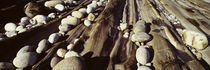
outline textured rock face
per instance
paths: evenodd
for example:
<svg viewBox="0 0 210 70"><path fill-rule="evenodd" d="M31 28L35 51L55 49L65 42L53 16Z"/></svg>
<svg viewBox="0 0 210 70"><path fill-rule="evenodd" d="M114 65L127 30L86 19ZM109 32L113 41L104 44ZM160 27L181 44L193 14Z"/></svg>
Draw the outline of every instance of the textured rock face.
<svg viewBox="0 0 210 70"><path fill-rule="evenodd" d="M85 70L85 67L83 61L80 61L82 60L78 57L72 57L64 59L57 64L55 65L57 66L53 67L53 70Z"/></svg>

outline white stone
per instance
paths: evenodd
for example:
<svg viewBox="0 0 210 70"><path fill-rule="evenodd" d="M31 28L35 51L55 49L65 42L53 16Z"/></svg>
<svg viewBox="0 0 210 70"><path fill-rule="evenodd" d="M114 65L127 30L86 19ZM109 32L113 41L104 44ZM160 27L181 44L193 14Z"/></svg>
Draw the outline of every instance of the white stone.
<svg viewBox="0 0 210 70"><path fill-rule="evenodd" d="M67 18L73 18L73 16L69 15L68 14Z"/></svg>
<svg viewBox="0 0 210 70"><path fill-rule="evenodd" d="M72 49L73 51L73 48L74 44L69 44L67 47L67 49L71 51Z"/></svg>
<svg viewBox="0 0 210 70"><path fill-rule="evenodd" d="M22 29L17 33L22 33L28 30L25 28L23 29Z"/></svg>
<svg viewBox="0 0 210 70"><path fill-rule="evenodd" d="M65 55L64 59L65 58L67 58L75 56L77 57L81 57L80 54L74 51L68 51Z"/></svg>
<svg viewBox="0 0 210 70"><path fill-rule="evenodd" d="M127 23L120 23L120 28L122 31L126 29L127 27Z"/></svg>
<svg viewBox="0 0 210 70"><path fill-rule="evenodd" d="M7 32L4 34L8 37L12 37L17 35L17 32L15 31L9 31L11 32Z"/></svg>
<svg viewBox="0 0 210 70"><path fill-rule="evenodd" d="M7 23L4 27L5 31L15 31L16 27L17 27L16 24L12 23Z"/></svg>
<svg viewBox="0 0 210 70"><path fill-rule="evenodd" d="M91 25L91 21L89 20L84 20L84 25L88 27Z"/></svg>
<svg viewBox="0 0 210 70"><path fill-rule="evenodd" d="M58 62L62 60L62 59L56 56L55 56L51 59L50 64L51 68L53 68Z"/></svg>
<svg viewBox="0 0 210 70"><path fill-rule="evenodd" d="M123 35L124 38L128 38L129 37L129 33L127 32L126 31Z"/></svg>
<svg viewBox="0 0 210 70"><path fill-rule="evenodd" d="M47 41L48 40L45 39L41 40L38 44L38 46L36 50L37 53L42 53L47 50L48 47L47 42Z"/></svg>
<svg viewBox="0 0 210 70"><path fill-rule="evenodd" d="M133 28L133 32L136 33L145 32L146 31L145 22L143 20L139 20L139 22L138 20L136 24L134 24Z"/></svg>
<svg viewBox="0 0 210 70"><path fill-rule="evenodd" d="M17 52L16 57L22 55L24 53L28 52L32 52L34 48L35 47L27 45L25 46L24 46Z"/></svg>
<svg viewBox="0 0 210 70"><path fill-rule="evenodd" d="M59 30L63 32L65 32L69 30L70 30L70 26L67 24L62 24L60 25L59 26Z"/></svg>
<svg viewBox="0 0 210 70"><path fill-rule="evenodd" d="M92 7L87 7L86 13L88 13L88 14L93 12L94 10L94 8Z"/></svg>
<svg viewBox="0 0 210 70"><path fill-rule="evenodd" d="M73 43L75 44L80 40L77 38L73 40L75 41Z"/></svg>
<svg viewBox="0 0 210 70"><path fill-rule="evenodd" d="M61 31L57 32L63 36L65 35L65 32Z"/></svg>
<svg viewBox="0 0 210 70"><path fill-rule="evenodd" d="M22 26L18 26L16 29L16 31L20 31L21 30L25 28Z"/></svg>
<svg viewBox="0 0 210 70"><path fill-rule="evenodd" d="M53 0L49 1L46 1L44 5L44 6L49 8L53 8L58 4L62 4L62 1L58 0Z"/></svg>
<svg viewBox="0 0 210 70"><path fill-rule="evenodd" d="M132 35L131 40L134 42L142 42L147 41L151 38L148 34L144 32L139 32L141 33L134 34Z"/></svg>
<svg viewBox="0 0 210 70"><path fill-rule="evenodd" d="M20 19L20 23L24 23L22 24L26 25L30 23L29 21L31 19L28 17L23 17Z"/></svg>
<svg viewBox="0 0 210 70"><path fill-rule="evenodd" d="M81 9L77 10L83 14L86 14L86 10L88 9L84 8L79 8Z"/></svg>
<svg viewBox="0 0 210 70"><path fill-rule="evenodd" d="M59 34L58 33L54 33L50 35L48 39L48 40L50 43L54 43L58 41L59 37Z"/></svg>
<svg viewBox="0 0 210 70"><path fill-rule="evenodd" d="M56 17L56 13L50 13L49 15L48 13L48 18L51 18L52 19Z"/></svg>
<svg viewBox="0 0 210 70"><path fill-rule="evenodd" d="M143 65L147 64L147 62L148 62L150 57L149 52L145 47L141 46L139 46L139 47L136 51L136 58L137 62Z"/></svg>
<svg viewBox="0 0 210 70"><path fill-rule="evenodd" d="M47 20L48 20L46 16L42 15L36 15L36 16L32 18L32 23L31 24L43 23L46 24Z"/></svg>
<svg viewBox="0 0 210 70"><path fill-rule="evenodd" d="M80 23L80 19L79 19L75 17L68 17L70 18L65 18L61 20L61 24L65 24L76 25Z"/></svg>
<svg viewBox="0 0 210 70"><path fill-rule="evenodd" d="M74 17L78 18L82 18L84 16L82 12L78 11L73 11L71 15Z"/></svg>
<svg viewBox="0 0 210 70"><path fill-rule="evenodd" d="M102 1L98 2L97 3L98 6L102 6L104 4L101 2Z"/></svg>
<svg viewBox="0 0 210 70"><path fill-rule="evenodd" d="M96 17L95 16L93 13L89 13L88 16L88 20L94 21Z"/></svg>
<svg viewBox="0 0 210 70"><path fill-rule="evenodd" d="M92 2L92 3L87 6L87 7L91 7L95 9L96 7L97 9L98 4L97 6L97 2Z"/></svg>
<svg viewBox="0 0 210 70"><path fill-rule="evenodd" d="M28 53L23 53L20 55L14 58L13 63L15 67L20 68L25 68L26 67L34 64L37 58L37 54L33 52L26 52Z"/></svg>
<svg viewBox="0 0 210 70"><path fill-rule="evenodd" d="M139 66L137 70L152 70L150 67L144 66Z"/></svg>
<svg viewBox="0 0 210 70"><path fill-rule="evenodd" d="M14 70L15 68L12 63L8 62L0 62L0 70Z"/></svg>
<svg viewBox="0 0 210 70"><path fill-rule="evenodd" d="M61 4L57 4L55 7L56 10L59 11L64 11L65 9L65 7Z"/></svg>
<svg viewBox="0 0 210 70"><path fill-rule="evenodd" d="M28 29L31 29L33 25L31 24L30 24L26 25L27 30Z"/></svg>
<svg viewBox="0 0 210 70"><path fill-rule="evenodd" d="M68 51L62 48L59 48L57 51L57 55L62 58L64 57L67 52Z"/></svg>
<svg viewBox="0 0 210 70"><path fill-rule="evenodd" d="M186 30L186 28L183 32L183 36L182 34L184 42L188 45L193 47L198 50L201 50L207 47L208 45L208 41L207 37L203 34L202 33L190 30Z"/></svg>

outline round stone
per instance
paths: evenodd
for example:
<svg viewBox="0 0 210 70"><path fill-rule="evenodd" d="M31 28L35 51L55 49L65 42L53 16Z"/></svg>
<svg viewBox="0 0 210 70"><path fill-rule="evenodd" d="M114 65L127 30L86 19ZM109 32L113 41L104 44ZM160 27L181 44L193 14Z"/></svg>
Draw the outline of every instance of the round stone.
<svg viewBox="0 0 210 70"><path fill-rule="evenodd" d="M69 44L67 47L67 49L71 51L73 48L74 44Z"/></svg>
<svg viewBox="0 0 210 70"><path fill-rule="evenodd" d="M26 29L28 28L24 28L22 29L17 33L22 33L28 30Z"/></svg>
<svg viewBox="0 0 210 70"><path fill-rule="evenodd" d="M91 21L89 20L84 20L84 25L88 27L91 25Z"/></svg>
<svg viewBox="0 0 210 70"><path fill-rule="evenodd" d="M76 25L80 23L80 19L79 19L75 17L67 17L69 18L65 18L61 20L61 24L67 24L72 25Z"/></svg>
<svg viewBox="0 0 210 70"><path fill-rule="evenodd" d="M13 61L14 66L18 68L25 68L26 67L34 64L37 58L37 54L33 52L26 52L28 53L23 53L20 55L15 57Z"/></svg>
<svg viewBox="0 0 210 70"><path fill-rule="evenodd" d="M17 32L15 31L9 31L11 32L7 32L4 34L8 37L12 37L17 35Z"/></svg>
<svg viewBox="0 0 210 70"><path fill-rule="evenodd" d="M94 8L92 7L87 7L86 13L88 13L88 14L93 12L94 10Z"/></svg>
<svg viewBox="0 0 210 70"><path fill-rule="evenodd" d="M144 66L139 66L137 70L152 70L150 67Z"/></svg>
<svg viewBox="0 0 210 70"><path fill-rule="evenodd" d="M12 63L6 62L0 62L0 70L15 70L15 68Z"/></svg>
<svg viewBox="0 0 210 70"><path fill-rule="evenodd" d="M56 56L55 56L51 59L50 64L51 68L53 68L56 64L62 60L62 59Z"/></svg>
<svg viewBox="0 0 210 70"><path fill-rule="evenodd" d="M133 34L131 38L132 41L135 42L142 42L147 41L151 38L148 34L144 32L140 32L140 33Z"/></svg>
<svg viewBox="0 0 210 70"><path fill-rule="evenodd" d="M127 23L120 23L120 28L122 31L126 29L127 27Z"/></svg>
<svg viewBox="0 0 210 70"><path fill-rule="evenodd" d="M89 13L88 16L88 20L94 21L96 17L95 16L93 13Z"/></svg>
<svg viewBox="0 0 210 70"><path fill-rule="evenodd" d="M65 7L61 4L57 4L55 7L56 10L59 11L64 11L65 9Z"/></svg>
<svg viewBox="0 0 210 70"><path fill-rule="evenodd" d="M97 3L98 6L102 6L104 4L101 2L102 1L98 2Z"/></svg>
<svg viewBox="0 0 210 70"><path fill-rule="evenodd" d="M16 31L20 31L21 30L25 28L22 26L18 26L16 29Z"/></svg>
<svg viewBox="0 0 210 70"><path fill-rule="evenodd" d="M44 6L49 8L53 8L58 4L62 4L62 1L58 0L53 0L49 1L46 1L44 5Z"/></svg>
<svg viewBox="0 0 210 70"><path fill-rule="evenodd" d="M81 57L80 54L74 51L68 51L65 55L64 59L65 58L67 58L75 56L77 57Z"/></svg>
<svg viewBox="0 0 210 70"><path fill-rule="evenodd" d="M149 52L145 47L141 46L139 46L139 47L136 51L136 58L137 62L143 65L147 64L147 62L148 62L150 57Z"/></svg>
<svg viewBox="0 0 210 70"><path fill-rule="evenodd" d="M70 26L67 24L62 24L60 25L59 26L59 30L63 32L65 32L69 30L70 30Z"/></svg>
<svg viewBox="0 0 210 70"><path fill-rule="evenodd" d="M47 40L45 39L44 39L40 41L36 50L37 53L41 53L47 50L48 46L47 44Z"/></svg>
<svg viewBox="0 0 210 70"><path fill-rule="evenodd" d="M45 24L47 21L47 17L43 15L36 15L36 16L32 18L32 24L43 23Z"/></svg>
<svg viewBox="0 0 210 70"><path fill-rule="evenodd" d="M50 35L48 39L48 40L50 43L54 43L58 41L59 37L59 34L55 33L54 33Z"/></svg>
<svg viewBox="0 0 210 70"><path fill-rule="evenodd" d="M78 11L73 11L72 14L72 16L78 18L82 18L84 16L82 12Z"/></svg>
<svg viewBox="0 0 210 70"><path fill-rule="evenodd" d="M52 19L56 17L56 14L54 13L50 13L49 15L48 13L48 18L51 18Z"/></svg>
<svg viewBox="0 0 210 70"><path fill-rule="evenodd" d="M10 31L15 31L16 27L17 27L16 24L12 23L7 23L4 27L5 30L9 32Z"/></svg>
<svg viewBox="0 0 210 70"><path fill-rule="evenodd" d="M55 65L57 66L53 67L53 70L84 70L85 68L84 62L78 57L69 57L71 58L67 58L62 60L57 64Z"/></svg>
<svg viewBox="0 0 210 70"><path fill-rule="evenodd" d="M20 23L24 23L22 24L26 25L30 23L29 21L31 19L28 17L22 17L20 21Z"/></svg>
<svg viewBox="0 0 210 70"><path fill-rule="evenodd" d="M145 22L143 20L139 20L139 22L138 20L136 24L134 24L133 28L133 32L136 33L145 32L146 30L145 26Z"/></svg>
<svg viewBox="0 0 210 70"><path fill-rule="evenodd" d="M86 14L86 10L88 9L84 8L79 8L81 9L77 10L83 14Z"/></svg>
<svg viewBox="0 0 210 70"><path fill-rule="evenodd" d="M23 47L17 52L16 56L19 56L23 54L23 53L32 52L34 48L35 47L27 45Z"/></svg>
<svg viewBox="0 0 210 70"><path fill-rule="evenodd" d="M58 56L63 58L65 55L67 51L68 50L62 49L64 48L60 48L57 50L57 54Z"/></svg>

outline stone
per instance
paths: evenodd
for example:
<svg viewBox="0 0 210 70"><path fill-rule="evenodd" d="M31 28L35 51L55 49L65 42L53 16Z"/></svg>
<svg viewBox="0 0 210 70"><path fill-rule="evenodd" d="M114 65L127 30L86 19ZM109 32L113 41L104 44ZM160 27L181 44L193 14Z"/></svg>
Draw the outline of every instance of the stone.
<svg viewBox="0 0 210 70"><path fill-rule="evenodd" d="M11 32L7 32L4 34L8 37L12 37L17 35L17 32L15 31L9 31Z"/></svg>
<svg viewBox="0 0 210 70"><path fill-rule="evenodd" d="M70 18L65 18L61 20L61 24L67 24L72 25L76 25L80 23L80 19L79 19L75 17L68 17Z"/></svg>
<svg viewBox="0 0 210 70"><path fill-rule="evenodd" d="M53 68L56 64L62 60L62 59L56 56L55 56L51 59L50 64L51 68Z"/></svg>
<svg viewBox="0 0 210 70"><path fill-rule="evenodd" d="M67 47L67 49L71 51L72 49L73 51L73 48L74 44L69 44Z"/></svg>
<svg viewBox="0 0 210 70"><path fill-rule="evenodd" d="M35 47L27 45L23 47L17 52L16 56L21 56L23 53L32 52L34 48Z"/></svg>
<svg viewBox="0 0 210 70"><path fill-rule="evenodd" d="M182 34L183 38L183 39L185 43L186 44L193 47L194 48L198 50L202 50L208 46L208 41L207 37L203 34L195 31L190 30L186 30L186 28L183 32L183 36Z"/></svg>
<svg viewBox="0 0 210 70"><path fill-rule="evenodd" d="M60 12L65 10L65 7L61 4L57 4L55 7L56 10Z"/></svg>
<svg viewBox="0 0 210 70"><path fill-rule="evenodd" d="M12 63L6 62L0 62L0 70L15 70L15 68Z"/></svg>
<svg viewBox="0 0 210 70"><path fill-rule="evenodd" d="M50 19L56 18L56 14L54 13L50 13L49 15L48 13L48 18L52 18Z"/></svg>
<svg viewBox="0 0 210 70"><path fill-rule="evenodd" d="M54 43L58 41L59 37L59 34L55 33L54 33L50 35L48 39L48 40L50 43Z"/></svg>
<svg viewBox="0 0 210 70"><path fill-rule="evenodd" d="M135 42L141 42L148 41L151 37L151 36L144 32L140 32L140 33L133 34L131 38L132 41Z"/></svg>
<svg viewBox="0 0 210 70"><path fill-rule="evenodd" d="M82 12L78 11L73 11L71 15L74 17L78 18L82 18L84 16Z"/></svg>
<svg viewBox="0 0 210 70"><path fill-rule="evenodd" d="M144 47L143 46L139 46L139 47L136 51L136 58L137 62L143 65L147 64L148 60L149 62L150 56L149 51Z"/></svg>
<svg viewBox="0 0 210 70"><path fill-rule="evenodd" d="M89 13L88 16L88 20L93 21L94 21L96 17L95 16L93 13Z"/></svg>
<svg viewBox="0 0 210 70"><path fill-rule="evenodd" d="M20 31L21 30L25 28L22 26L18 26L16 29L16 31Z"/></svg>
<svg viewBox="0 0 210 70"><path fill-rule="evenodd" d="M49 1L46 1L44 4L44 6L49 8L53 8L58 4L62 4L62 1L58 0L53 0Z"/></svg>
<svg viewBox="0 0 210 70"><path fill-rule="evenodd" d="M98 2L97 3L98 6L102 6L104 4L100 1Z"/></svg>
<svg viewBox="0 0 210 70"><path fill-rule="evenodd" d="M152 70L150 67L144 66L139 66L137 70Z"/></svg>
<svg viewBox="0 0 210 70"><path fill-rule="evenodd" d="M45 39L41 40L38 44L38 48L37 46L36 52L40 54L41 53L42 53L48 49L48 46L47 41L48 40Z"/></svg>
<svg viewBox="0 0 210 70"><path fill-rule="evenodd" d="M86 13L88 13L88 14L93 12L94 10L94 8L92 7L87 7Z"/></svg>
<svg viewBox="0 0 210 70"><path fill-rule="evenodd" d="M91 25L91 21L89 20L84 20L84 25L88 27Z"/></svg>
<svg viewBox="0 0 210 70"><path fill-rule="evenodd" d="M26 25L30 23L29 21L31 19L28 17L22 17L20 21L20 23L24 23L22 24Z"/></svg>
<svg viewBox="0 0 210 70"><path fill-rule="evenodd" d="M38 55L34 52L25 52L27 53L23 53L20 55L15 57L13 61L14 66L18 68L24 68L28 66L32 65L36 62L37 56Z"/></svg>
<svg viewBox="0 0 210 70"><path fill-rule="evenodd" d="M62 24L60 25L59 26L59 30L63 32L68 32L66 31L70 30L70 26L67 24Z"/></svg>
<svg viewBox="0 0 210 70"><path fill-rule="evenodd" d="M46 23L48 19L46 16L42 15L36 15L36 16L32 18L32 23L30 24L35 24L42 23L46 24Z"/></svg>
<svg viewBox="0 0 210 70"><path fill-rule="evenodd" d="M84 8L79 8L81 9L77 10L83 14L86 14L86 10L88 9Z"/></svg>
<svg viewBox="0 0 210 70"><path fill-rule="evenodd" d="M4 27L5 31L9 31L7 32L11 31L15 31L16 27L17 27L16 24L12 23L7 23Z"/></svg>
<svg viewBox="0 0 210 70"><path fill-rule="evenodd" d="M87 7L91 7L95 9L95 8L99 7L98 6L96 1L92 1L92 3L88 5L87 6Z"/></svg>
<svg viewBox="0 0 210 70"><path fill-rule="evenodd" d="M139 20L139 22L138 20L136 24L134 24L133 28L133 32L136 33L145 32L146 31L145 22L143 20Z"/></svg>
<svg viewBox="0 0 210 70"><path fill-rule="evenodd" d="M75 56L77 57L81 57L80 54L74 51L68 51L65 55L64 59L65 57L65 59L68 58Z"/></svg>
<svg viewBox="0 0 210 70"><path fill-rule="evenodd" d="M55 65L57 66L53 67L53 70L85 70L85 66L83 61L78 57L69 57L71 58L67 58L62 60L57 64Z"/></svg>
<svg viewBox="0 0 210 70"><path fill-rule="evenodd" d="M67 52L67 50L62 48L59 48L56 53L57 53L58 56L62 58L64 57Z"/></svg>
<svg viewBox="0 0 210 70"><path fill-rule="evenodd" d="M18 33L19 35L19 33L23 33L23 32L27 31L27 28L25 28L21 29Z"/></svg>
<svg viewBox="0 0 210 70"><path fill-rule="evenodd" d="M127 32L126 31L123 35L124 38L128 38L129 37L129 33Z"/></svg>
<svg viewBox="0 0 210 70"><path fill-rule="evenodd" d="M120 23L120 28L122 31L126 29L127 27L127 23Z"/></svg>

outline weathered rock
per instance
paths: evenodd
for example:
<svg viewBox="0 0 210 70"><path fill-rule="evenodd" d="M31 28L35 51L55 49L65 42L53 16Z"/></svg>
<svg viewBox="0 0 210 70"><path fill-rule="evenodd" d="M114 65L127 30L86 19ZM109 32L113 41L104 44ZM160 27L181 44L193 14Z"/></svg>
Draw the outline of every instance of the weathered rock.
<svg viewBox="0 0 210 70"><path fill-rule="evenodd" d="M145 22L142 20L138 21L137 21L136 25L135 23L133 27L133 32L136 33L145 32L146 30L145 26Z"/></svg>
<svg viewBox="0 0 210 70"><path fill-rule="evenodd" d="M144 47L143 46L139 46L139 47L136 51L136 58L137 62L143 65L144 65L149 61L150 57L149 51Z"/></svg>
<svg viewBox="0 0 210 70"><path fill-rule="evenodd" d="M72 16L77 18L81 18L85 15L81 12L79 11L73 11L72 14Z"/></svg>
<svg viewBox="0 0 210 70"><path fill-rule="evenodd" d="M137 70L152 70L150 67L144 66L139 66Z"/></svg>
<svg viewBox="0 0 210 70"><path fill-rule="evenodd" d="M80 23L80 19L79 19L75 17L70 17L62 19L61 24L67 24L72 25L76 25Z"/></svg>
<svg viewBox="0 0 210 70"><path fill-rule="evenodd" d="M198 50L201 50L207 47L208 45L208 41L207 37L203 34L195 31L189 30L184 30L183 35L183 39L186 44L195 48Z"/></svg>
<svg viewBox="0 0 210 70"><path fill-rule="evenodd" d="M16 24L12 23L7 23L4 27L5 31L9 31L7 32L11 31L15 31L16 27L17 27Z"/></svg>
<svg viewBox="0 0 210 70"><path fill-rule="evenodd" d="M59 11L64 11L65 9L65 7L61 4L57 4L55 7L56 10Z"/></svg>
<svg viewBox="0 0 210 70"><path fill-rule="evenodd" d="M62 1L58 0L52 0L50 1L46 1L44 5L46 6L44 7L53 8L58 4L62 4Z"/></svg>
<svg viewBox="0 0 210 70"><path fill-rule="evenodd" d="M59 26L59 30L63 32L65 32L69 30L70 28L71 27L67 24L62 24L60 25Z"/></svg>
<svg viewBox="0 0 210 70"><path fill-rule="evenodd" d="M32 52L34 48L35 47L27 45L23 47L17 52L16 56L21 56L23 53Z"/></svg>
<svg viewBox="0 0 210 70"><path fill-rule="evenodd" d="M12 63L6 62L0 62L0 70L15 70L15 68Z"/></svg>
<svg viewBox="0 0 210 70"><path fill-rule="evenodd" d="M67 52L67 50L62 48L60 48L57 50L57 54L58 56L63 58Z"/></svg>
<svg viewBox="0 0 210 70"><path fill-rule="evenodd" d="M21 30L25 28L22 26L18 26L16 29L16 31L20 31Z"/></svg>
<svg viewBox="0 0 210 70"><path fill-rule="evenodd" d="M85 66L82 60L78 57L72 57L64 59L57 64L55 65L57 66L53 67L53 70L85 70Z"/></svg>
<svg viewBox="0 0 210 70"><path fill-rule="evenodd" d="M36 50L37 53L41 53L47 50L48 46L47 44L47 40L45 39L41 40L38 44L38 46Z"/></svg>
<svg viewBox="0 0 210 70"><path fill-rule="evenodd" d="M12 37L17 35L17 32L15 31L9 31L11 32L7 32L5 33L7 37Z"/></svg>
<svg viewBox="0 0 210 70"><path fill-rule="evenodd" d="M151 38L148 34L144 32L140 32L140 33L133 34L131 38L132 41L135 42L142 42L147 41Z"/></svg>
<svg viewBox="0 0 210 70"><path fill-rule="evenodd" d="M68 51L65 55L64 59L65 57L65 59L68 58L75 56L77 57L81 57L80 54L74 51Z"/></svg>
<svg viewBox="0 0 210 70"><path fill-rule="evenodd" d="M84 25L88 27L91 25L91 21L89 20L84 20Z"/></svg>
<svg viewBox="0 0 210 70"><path fill-rule="evenodd" d="M62 59L56 56L55 56L51 59L50 64L51 68L53 68L56 64L62 60Z"/></svg>
<svg viewBox="0 0 210 70"><path fill-rule="evenodd" d="M89 13L88 16L88 20L94 21L96 17L95 16L93 13Z"/></svg>
<svg viewBox="0 0 210 70"><path fill-rule="evenodd" d="M58 41L59 37L60 37L58 33L54 33L50 35L48 39L48 40L50 43L54 43Z"/></svg>
<svg viewBox="0 0 210 70"><path fill-rule="evenodd" d="M24 68L28 66L32 65L36 62L37 56L38 55L34 52L25 52L27 53L23 53L20 55L15 57L13 61L13 64L18 68Z"/></svg>

